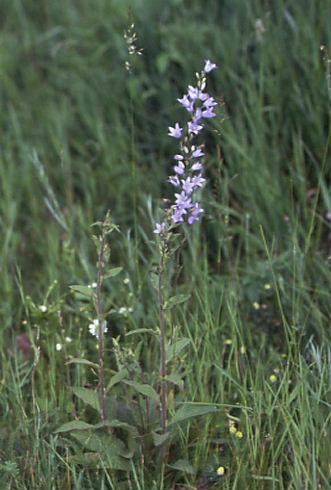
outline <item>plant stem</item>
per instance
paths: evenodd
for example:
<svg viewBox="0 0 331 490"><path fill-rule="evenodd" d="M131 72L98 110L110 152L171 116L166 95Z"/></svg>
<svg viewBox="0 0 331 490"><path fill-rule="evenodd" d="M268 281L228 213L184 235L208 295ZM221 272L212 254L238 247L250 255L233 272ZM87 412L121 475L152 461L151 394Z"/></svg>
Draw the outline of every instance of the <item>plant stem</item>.
<svg viewBox="0 0 331 490"><path fill-rule="evenodd" d="M106 244L106 230L107 226L106 224L107 216L106 219L102 226L102 230L100 248L98 257L97 270L96 304L96 311L98 322L98 343L99 385L101 399L102 421L106 422L107 417L106 402L105 379L104 370L104 361L103 357L104 349L103 315L102 294L101 295L104 275L105 259L104 255Z"/></svg>
<svg viewBox="0 0 331 490"><path fill-rule="evenodd" d="M161 426L163 435L166 431L167 409L166 375L166 334L165 329L164 306L164 246L162 246L161 255L159 264L158 279L158 288L159 310L160 341L160 356L161 360L160 365L161 391Z"/></svg>

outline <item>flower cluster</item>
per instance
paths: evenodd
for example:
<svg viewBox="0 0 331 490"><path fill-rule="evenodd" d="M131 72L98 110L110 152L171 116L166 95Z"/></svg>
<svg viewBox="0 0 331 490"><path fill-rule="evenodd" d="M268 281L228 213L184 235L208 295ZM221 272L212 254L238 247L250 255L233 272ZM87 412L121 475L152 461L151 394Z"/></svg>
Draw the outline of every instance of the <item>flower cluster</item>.
<svg viewBox="0 0 331 490"><path fill-rule="evenodd" d="M177 121L174 127L169 127L169 131L168 135L179 140L180 152L174 156L175 161L174 170L174 175L170 176L168 180L176 189L175 196L175 202L167 211L167 215L169 219L161 223L157 223L154 233L165 236L171 224L177 224L181 222L187 221L188 225L198 221L200 214L204 211L200 206L199 202L194 201L193 198L195 191L202 187L206 180L202 177L203 163L202 159L204 155L203 146L194 144L193 140L204 128L204 119L209 119L216 116L214 109L217 104L214 98L210 96L204 91L206 86L206 74L213 70L218 66L207 59L201 73L197 75L197 87L189 86L188 91L183 97L177 99L182 106L190 113L191 119L184 130Z"/></svg>

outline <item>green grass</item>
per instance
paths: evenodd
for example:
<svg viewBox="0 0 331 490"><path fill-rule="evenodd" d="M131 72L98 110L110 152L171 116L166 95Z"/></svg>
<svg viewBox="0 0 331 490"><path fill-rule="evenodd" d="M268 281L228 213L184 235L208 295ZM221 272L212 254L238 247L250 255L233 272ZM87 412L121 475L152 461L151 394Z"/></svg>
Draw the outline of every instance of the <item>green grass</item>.
<svg viewBox="0 0 331 490"><path fill-rule="evenodd" d="M82 460L85 449L71 434L55 432L60 425L75 419L97 424L96 413L72 393L72 386L97 388L97 373L85 365L65 363L72 358L85 358L97 363L96 344L87 327L95 315L89 303L71 293L70 284L88 285L96 280L96 254L89 225L103 218L108 208L121 233L111 234L111 267L123 267L122 273L105 283L104 297L111 327L106 346L106 383L119 367L110 336L117 337L125 365L133 363L138 382L158 386L159 348L157 336L144 332L126 335L136 329L157 330L157 302L151 279L158 259L152 230L164 198L172 192L166 181L175 147L166 130L184 115L175 98L180 97L208 57L220 66L211 76L208 92L224 100L221 116L210 123L206 143L208 183L203 192L204 220L192 228L185 228L181 254L168 273L177 294L190 294L190 300L174 308L168 318L169 340L187 339L191 341L168 366L172 374L180 372L181 382L169 385L169 414L173 417L180 401L210 404L218 410L177 425L178 438L167 458L164 489L274 490L327 489L331 488L331 371L330 312L331 198L330 187L331 101L330 72L331 42L329 25L331 0L232 1L138 0L53 1L5 0L0 33L0 123L1 131L0 174L0 342L0 487L4 489L159 490L159 449L150 444L148 433L158 422L143 419L128 470L111 469L100 459L98 469ZM123 33L133 19L142 56L132 57L132 74L124 68L128 55ZM142 395L131 398L131 408L126 402L124 382L111 388L112 406L125 411L146 403ZM13 347L22 333L30 339L29 358ZM117 314L121 306L134 309L127 315ZM129 444L129 435L120 428L120 438ZM185 459L187 472L173 466ZM225 474L217 478L218 467L225 467ZM319 46L326 45L330 54L323 54ZM229 432L233 422L238 433Z"/></svg>

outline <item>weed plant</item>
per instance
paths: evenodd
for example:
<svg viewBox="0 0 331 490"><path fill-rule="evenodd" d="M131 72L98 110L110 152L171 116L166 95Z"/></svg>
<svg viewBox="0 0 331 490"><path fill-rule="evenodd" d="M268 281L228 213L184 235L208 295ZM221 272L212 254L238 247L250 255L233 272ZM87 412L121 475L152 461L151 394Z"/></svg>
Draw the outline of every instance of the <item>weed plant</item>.
<svg viewBox="0 0 331 490"><path fill-rule="evenodd" d="M0 73L1 87L0 220L1 230L0 337L2 344L0 371L0 488L23 490L74 489L149 490L169 489L329 490L331 486L331 353L330 332L331 250L330 147L331 129L330 36L331 0L232 1L163 0L61 1L4 0L0 39ZM219 104L218 117L210 121L205 136L205 185L200 201L205 213L198 223L183 226L165 275L173 308L166 311L166 393L167 425L160 425L160 376L159 307L154 288L159 261L155 223L163 223L160 198L173 199L167 177L172 172L174 144L166 129L181 119L182 109L178 101L205 59L211 59L220 67L210 76L208 90ZM103 220L111 208L111 222Z"/></svg>

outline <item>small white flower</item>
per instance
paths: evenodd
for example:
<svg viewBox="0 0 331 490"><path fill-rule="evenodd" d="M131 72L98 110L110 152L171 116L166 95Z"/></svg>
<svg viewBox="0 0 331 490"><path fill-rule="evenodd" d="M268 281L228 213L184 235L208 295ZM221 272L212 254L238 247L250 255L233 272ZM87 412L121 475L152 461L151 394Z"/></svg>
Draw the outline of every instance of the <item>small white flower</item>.
<svg viewBox="0 0 331 490"><path fill-rule="evenodd" d="M69 337L67 337L65 338L66 342L70 343L71 342L72 342L73 339Z"/></svg>
<svg viewBox="0 0 331 490"><path fill-rule="evenodd" d="M95 282L94 282L90 284L89 283L88 288L93 288L94 290L97 286L97 283Z"/></svg>
<svg viewBox="0 0 331 490"><path fill-rule="evenodd" d="M125 315L125 314L133 312L133 308L122 307L118 310L118 314Z"/></svg>
<svg viewBox="0 0 331 490"><path fill-rule="evenodd" d="M47 310L47 306L45 305L40 305L39 308L41 312L46 312Z"/></svg>
<svg viewBox="0 0 331 490"><path fill-rule="evenodd" d="M89 331L91 334L92 335L98 338L99 338L99 321L98 319L94 319L92 323L89 326ZM103 333L106 333L107 331L107 322L105 321L103 321L102 328Z"/></svg>
<svg viewBox="0 0 331 490"><path fill-rule="evenodd" d="M62 344L58 343L57 342L56 346L55 346L57 351L61 351L62 349Z"/></svg>

